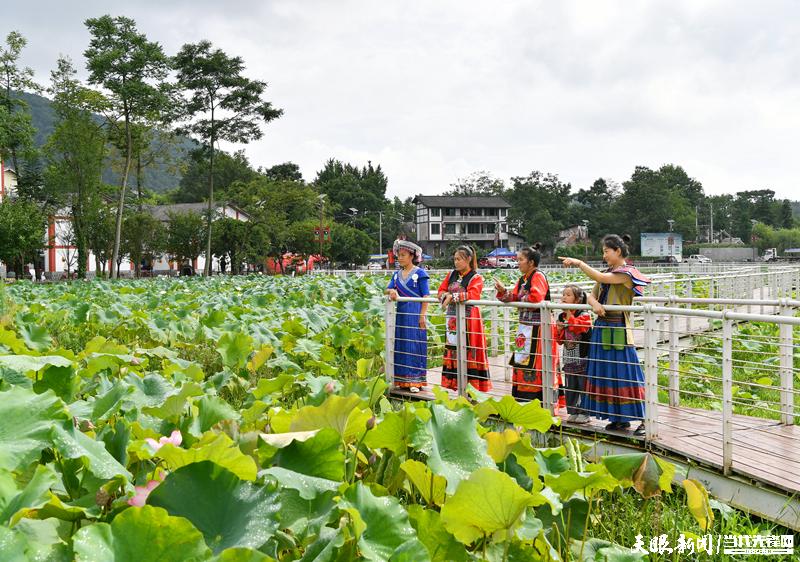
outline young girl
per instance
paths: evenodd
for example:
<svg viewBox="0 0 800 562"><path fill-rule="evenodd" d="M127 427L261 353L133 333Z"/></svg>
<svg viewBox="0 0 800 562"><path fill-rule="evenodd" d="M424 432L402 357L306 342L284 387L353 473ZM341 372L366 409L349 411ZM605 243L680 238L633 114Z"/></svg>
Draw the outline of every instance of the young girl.
<svg viewBox="0 0 800 562"><path fill-rule="evenodd" d="M526 400L542 400L543 348L540 332L541 320L541 309L519 308L519 327L515 342L515 351L510 361L513 368L513 377L512 396ZM522 302L537 303L550 299L549 284L546 277L538 268L541 258L540 247L538 243L533 246L520 250L517 255L518 266L522 275L511 292L498 280L494 281L498 300L505 302ZM552 371L554 375L554 390L560 385L560 378L557 367L558 363L558 351L556 340L555 326L551 323L551 349Z"/></svg>
<svg viewBox="0 0 800 562"><path fill-rule="evenodd" d="M559 314L557 322L557 342L563 345L562 358L562 366L566 379L566 403L567 411L570 415L567 421L571 423L582 424L587 423L591 420L581 406L585 401L587 369L587 360L592 323L590 314L585 310L565 310ZM586 304L587 298L583 290L575 285L568 285L563 289L561 302L565 304Z"/></svg>
<svg viewBox="0 0 800 562"><path fill-rule="evenodd" d="M446 309L446 332L447 338L442 373L442 386L457 391L457 349L458 335L456 331L456 314L455 303L480 299L483 286L483 279L477 271L478 264L475 251L470 246L462 245L457 248L453 255L454 269L444 280L437 291L441 306ZM469 305L466 309L467 372L468 376L468 383L473 385L478 391L487 392L492 388L489 372L485 335L480 311L477 306Z"/></svg>
<svg viewBox="0 0 800 562"><path fill-rule="evenodd" d="M606 312L604 305L631 305L634 296L642 296L644 287L651 281L634 267L627 265L629 236L607 235L603 240L603 259L609 267L602 273L576 258L562 258L564 267L578 267L596 282L588 301L598 317L592 334L587 371L587 395L584 407L589 413L611 421L605 428L611 430L624 430L630 428L631 420L642 420L644 416L644 377L634 345L630 313ZM640 436L645 434L645 425L641 423L633 433Z"/></svg>
<svg viewBox="0 0 800 562"><path fill-rule="evenodd" d="M394 383L396 387L406 388L414 394L426 385L427 353L427 332L425 318L429 303L409 302L398 302L397 309L394 350ZM428 273L418 266L422 258L422 248L416 244L403 240L396 240L393 250L401 269L393 274L386 291L391 300L397 300L398 296L407 297L427 297L429 293Z"/></svg>

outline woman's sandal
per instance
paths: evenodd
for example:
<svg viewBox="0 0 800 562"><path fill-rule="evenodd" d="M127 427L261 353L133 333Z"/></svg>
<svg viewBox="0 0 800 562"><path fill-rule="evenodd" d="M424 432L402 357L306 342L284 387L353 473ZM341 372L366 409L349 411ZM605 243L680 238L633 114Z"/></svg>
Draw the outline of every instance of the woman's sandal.
<svg viewBox="0 0 800 562"><path fill-rule="evenodd" d="M638 436L645 436L645 427L644 423L642 423L634 430L633 435Z"/></svg>
<svg viewBox="0 0 800 562"><path fill-rule="evenodd" d="M419 387L418 387L413 386L409 388L409 392L413 393L417 393L420 391Z"/></svg>

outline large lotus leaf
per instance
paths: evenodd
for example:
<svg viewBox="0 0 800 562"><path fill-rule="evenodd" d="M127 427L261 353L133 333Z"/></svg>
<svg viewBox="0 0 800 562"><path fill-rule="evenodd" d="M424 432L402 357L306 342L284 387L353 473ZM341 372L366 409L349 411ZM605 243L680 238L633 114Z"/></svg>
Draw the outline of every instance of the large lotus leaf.
<svg viewBox="0 0 800 562"><path fill-rule="evenodd" d="M426 509L419 505L410 505L407 509L410 523L417 532L417 536L427 549L432 562L465 562L470 559L465 547L449 532L445 528L441 521L440 513L434 510Z"/></svg>
<svg viewBox="0 0 800 562"><path fill-rule="evenodd" d="M337 518L340 514L334 509L336 503L334 499L338 492L324 492L311 499L302 499L298 490L285 487L280 487L281 506L280 519L281 529L289 532L300 541L317 536L323 531L323 527L331 522L331 518Z"/></svg>
<svg viewBox="0 0 800 562"><path fill-rule="evenodd" d="M455 494L446 501L441 511L441 517L445 528L464 544L471 544L481 537L500 531L510 532L520 523L522 515L528 506L537 503L537 498L520 487L510 476L495 469L482 468L475 471L468 479L461 482Z"/></svg>
<svg viewBox="0 0 800 562"><path fill-rule="evenodd" d="M103 394L98 396L92 403L92 421L104 421L118 412L122 407L127 396L133 393L135 389L131 385L117 381L108 391Z"/></svg>
<svg viewBox="0 0 800 562"><path fill-rule="evenodd" d="M174 470L184 466L205 461L211 461L233 473L243 480L255 480L257 475L257 466L252 457L244 454L236 444L225 434L206 433L191 449L184 449L168 443L161 447L156 455L164 460L170 468Z"/></svg>
<svg viewBox="0 0 800 562"><path fill-rule="evenodd" d="M307 338L300 338L297 339L293 348L292 349L292 353L296 355L305 355L315 360L320 360L323 344Z"/></svg>
<svg viewBox="0 0 800 562"><path fill-rule="evenodd" d="M509 423L530 430L535 430L542 433L547 432L553 424L560 424L560 418L555 417L536 400L521 405L511 395L505 395L500 400L492 399L487 400L476 406L475 411L479 418L484 419L489 415L497 415Z"/></svg>
<svg viewBox="0 0 800 562"><path fill-rule="evenodd" d="M23 323L19 325L20 335L25 343L30 349L41 352L47 351L52 346L52 340L44 327L38 324L34 321L29 323Z"/></svg>
<svg viewBox="0 0 800 562"><path fill-rule="evenodd" d="M427 424L427 430L433 436L424 451L428 457L427 463L434 473L444 476L447 481L447 493L453 494L461 481L478 468L487 467L495 468L496 464L488 454L486 442L477 434L475 416L471 410L452 411L441 405L437 404L431 407L432 415Z"/></svg>
<svg viewBox="0 0 800 562"><path fill-rule="evenodd" d="M284 488L293 489L298 491L301 498L309 500L328 492L333 492L338 489L340 482L312 476L290 470L280 467L271 467L260 472L259 476L265 475L273 478Z"/></svg>
<svg viewBox="0 0 800 562"><path fill-rule="evenodd" d="M536 449L534 456L539 467L539 471L541 475L551 474L552 475L557 475L569 469L571 465L570 460L567 458L565 449L562 445L561 447Z"/></svg>
<svg viewBox="0 0 800 562"><path fill-rule="evenodd" d="M428 505L434 504L440 506L444 503L445 497L446 481L444 477L433 474L427 466L420 462L412 459L402 463L400 467L407 475L409 479L419 491Z"/></svg>
<svg viewBox="0 0 800 562"><path fill-rule="evenodd" d="M37 372L49 366L64 367L71 367L74 362L64 357L56 355L44 356L14 355L2 355L0 358L0 367L4 367L8 369L22 373Z"/></svg>
<svg viewBox="0 0 800 562"><path fill-rule="evenodd" d="M312 437L303 441L295 440L285 447L279 450L272 460L272 464L300 473L335 481L341 481L344 477L344 463L345 459L341 444L341 439L334 429L326 428L321 430Z"/></svg>
<svg viewBox="0 0 800 562"><path fill-rule="evenodd" d="M24 515L20 511L27 508L37 508L46 504L50 497L50 488L56 485L58 479L53 469L48 465L38 465L32 479L20 490L11 472L0 471L0 524L12 526Z"/></svg>
<svg viewBox="0 0 800 562"><path fill-rule="evenodd" d="M51 431L51 437L54 448L60 453L63 458L74 459L82 458L87 462L89 471L98 478L107 480L119 475L129 479L131 475L107 450L103 442L97 441L76 429L70 421L65 424L53 425Z"/></svg>
<svg viewBox="0 0 800 562"><path fill-rule="evenodd" d="M202 532L208 544L216 554L229 547L246 547L259 548L270 538L279 527L277 515L280 509L279 495L274 487L244 482L231 472L209 461L205 461L182 467L168 475L164 481L147 498L148 504L166 509L171 515L184 517Z"/></svg>
<svg viewBox="0 0 800 562"><path fill-rule="evenodd" d="M73 544L76 562L140 562L143 558L163 562L184 562L188 560L201 560L210 556L210 552L204 541L202 534L186 518L170 516L166 510L148 505L141 508L128 508L114 518L111 524L97 523L83 527L74 535Z"/></svg>
<svg viewBox="0 0 800 562"><path fill-rule="evenodd" d="M187 382L181 386L180 390L175 394L170 395L162 404L156 407L147 407L143 408L143 412L156 418L177 420L184 412L187 400L189 397L205 395L202 387L195 382Z"/></svg>
<svg viewBox="0 0 800 562"><path fill-rule="evenodd" d="M195 403L198 410L197 416L193 421L190 431L195 435L199 435L210 429L219 422L226 420L239 420L241 416L228 402L217 396L205 396Z"/></svg>
<svg viewBox="0 0 800 562"><path fill-rule="evenodd" d="M612 491L620 485L619 481L602 465L589 465L586 472L579 472L572 470L565 471L557 475L547 474L544 475L544 481L545 485L557 493L564 500L570 498L575 492L580 491L586 494L590 494L597 490L601 490Z"/></svg>
<svg viewBox="0 0 800 562"><path fill-rule="evenodd" d="M241 369L245 365L252 350L253 341L251 337L240 332L226 332L222 336L217 344L217 350L222 358L223 365L233 370Z"/></svg>
<svg viewBox="0 0 800 562"><path fill-rule="evenodd" d="M41 450L50 446L53 424L71 423L71 417L63 402L50 391L40 394L18 387L12 387L8 390L0 393L0 469L15 470L23 467L39 457Z"/></svg>
<svg viewBox="0 0 800 562"><path fill-rule="evenodd" d="M603 457L601 462L607 468L610 473L625 485L632 485L636 491L646 498L657 496L663 491L671 492L671 483L675 473L675 467L670 463L664 462L649 453L629 453L631 454L610 455Z"/></svg>
<svg viewBox="0 0 800 562"><path fill-rule="evenodd" d="M502 432L487 432L483 437L487 443L487 449L488 453L497 464L502 463L514 449L516 444L520 442L520 434L515 430L507 429Z"/></svg>
<svg viewBox="0 0 800 562"><path fill-rule="evenodd" d="M260 399L282 390L287 386L293 383L295 379L294 376L287 374L281 374L273 378L263 378L259 380L256 388L251 390L251 392L256 399Z"/></svg>
<svg viewBox="0 0 800 562"><path fill-rule="evenodd" d="M373 430L366 434L365 443L371 448L385 448L398 455L406 455L408 447L423 448L430 444L430 436L426 430L425 423L430 417L430 411L426 409L417 410L406 402L400 412L387 412Z"/></svg>
<svg viewBox="0 0 800 562"><path fill-rule="evenodd" d="M330 395L321 406L305 406L296 413L290 427L291 431L305 431L324 428L332 428L346 441L351 441L357 439L366 432L366 422L372 415L369 409L360 409L361 398L354 394L345 397L334 395Z"/></svg>
<svg viewBox="0 0 800 562"><path fill-rule="evenodd" d="M72 558L69 547L59 535L59 527L60 521L54 519L46 520L21 519L11 530L0 526L0 555L3 561L10 561L28 562L32 561L63 562L71 562ZM10 539L12 544L7 545L4 539L4 535ZM14 548L22 548L22 554L14 552Z"/></svg>
<svg viewBox="0 0 800 562"><path fill-rule="evenodd" d="M414 530L409 521L407 513L396 498L387 496L377 498L368 488L359 482L346 490L339 504L340 508L347 512L353 520L358 538L358 545L363 558L369 560L388 560L398 551L402 549L405 556L409 556L411 552L415 553L414 557L405 559L424 560L428 557L427 550L417 538Z"/></svg>
<svg viewBox="0 0 800 562"><path fill-rule="evenodd" d="M75 372L73 366L63 367L49 366L44 368L37 380L32 384L33 390L37 393L42 393L49 389L53 390L56 395L69 404L80 390L82 385L82 379Z"/></svg>
<svg viewBox="0 0 800 562"><path fill-rule="evenodd" d="M135 375L128 375L125 379L125 383L130 384L133 389L132 393L126 397L126 406L139 408L150 407L156 407L162 405L169 396L177 393L178 391L167 379L158 374L151 373L143 377Z"/></svg>
<svg viewBox="0 0 800 562"><path fill-rule="evenodd" d="M578 540L583 539L586 526L586 520L588 516L588 502L584 499L578 497L574 497L561 505L562 509L557 515L553 515L552 509L547 506L542 506L536 509L536 516L540 522L540 526L549 529L556 525L562 538L567 537ZM529 516L533 515L529 511Z"/></svg>

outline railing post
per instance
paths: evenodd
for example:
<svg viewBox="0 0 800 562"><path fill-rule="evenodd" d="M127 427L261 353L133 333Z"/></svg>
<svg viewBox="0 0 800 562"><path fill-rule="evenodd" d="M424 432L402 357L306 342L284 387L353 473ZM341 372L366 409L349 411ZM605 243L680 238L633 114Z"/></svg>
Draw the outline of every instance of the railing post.
<svg viewBox="0 0 800 562"><path fill-rule="evenodd" d="M754 278L751 272L748 276L748 292L747 299L752 301L754 290ZM747 313L752 313L753 304L747 304Z"/></svg>
<svg viewBox="0 0 800 562"><path fill-rule="evenodd" d="M733 384L733 360L732 355L733 321L727 318L723 311L722 374L722 461L724 474L730 474L732 467L732 461L733 443L732 438L733 394L732 390Z"/></svg>
<svg viewBox="0 0 800 562"><path fill-rule="evenodd" d="M765 274L762 272L760 275L759 299L762 301L760 305L760 314L765 314L765 306L763 302L765 298L765 293L766 285L764 277Z"/></svg>
<svg viewBox="0 0 800 562"><path fill-rule="evenodd" d="M555 414L554 393L554 387L555 375L552 364L553 358L551 346L553 341L552 334L552 319L548 301L544 301L541 309L540 318L539 334L542 344L542 406ZM535 349L530 350L535 353Z"/></svg>
<svg viewBox="0 0 800 562"><path fill-rule="evenodd" d="M679 370L680 368L678 344L679 346L679 333L675 326L677 318L673 315L670 321L669 344L669 403L671 407L676 407L680 405L680 387Z"/></svg>
<svg viewBox="0 0 800 562"><path fill-rule="evenodd" d="M457 352L457 392L459 396L465 396L468 382L467 373L467 334L466 307L464 303L456 303L456 320L457 342L456 350Z"/></svg>
<svg viewBox="0 0 800 562"><path fill-rule="evenodd" d="M512 374L511 367L509 363L510 359L510 312L508 306L503 306L503 323L504 335L503 339L504 373L504 379L507 383L512 381Z"/></svg>
<svg viewBox="0 0 800 562"><path fill-rule="evenodd" d="M394 383L394 357L395 339L396 317L396 302L387 298L385 306L384 320L385 324L385 349L384 368L386 381L391 388Z"/></svg>
<svg viewBox="0 0 800 562"><path fill-rule="evenodd" d="M491 322L492 326L491 331L491 347L492 351L491 355L496 357L498 350L498 316L498 306L491 306Z"/></svg>
<svg viewBox="0 0 800 562"><path fill-rule="evenodd" d="M793 336L793 326L790 324L781 324L779 327L779 335L780 341L779 345L780 365L781 395L780 403L781 417L781 423L787 425L793 425L794 421L793 376L793 357L794 353ZM785 304L781 308L781 316L794 317L794 312L792 307Z"/></svg>
<svg viewBox="0 0 800 562"><path fill-rule="evenodd" d="M645 305L644 318L645 368L644 372L645 378L645 436L648 441L657 437L658 431L658 361L656 347L656 317L651 305Z"/></svg>
<svg viewBox="0 0 800 562"><path fill-rule="evenodd" d="M693 298L693 282L691 278L687 278L687 298ZM691 332L691 318L693 317L687 315L685 325L685 333L688 334ZM692 308L692 303L687 303L685 308L690 309Z"/></svg>

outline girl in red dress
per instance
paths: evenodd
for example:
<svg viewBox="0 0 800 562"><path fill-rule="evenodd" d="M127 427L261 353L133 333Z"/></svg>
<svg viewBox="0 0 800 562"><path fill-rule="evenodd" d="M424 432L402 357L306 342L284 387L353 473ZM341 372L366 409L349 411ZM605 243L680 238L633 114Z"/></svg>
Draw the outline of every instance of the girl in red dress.
<svg viewBox="0 0 800 562"><path fill-rule="evenodd" d="M543 346L540 333L542 309L519 308L519 328L514 343L514 352L510 361L513 368L513 376L512 397L527 400L542 399ZM533 246L520 250L517 255L518 266L522 275L512 290L508 290L498 279L495 283L498 301L506 302L521 302L538 303L550 299L550 290L547 278L538 268L541 256L539 243ZM551 371L554 376L554 390L558 388L561 382L558 367L558 350L556 340L556 328L551 316L551 333L550 344ZM552 401L557 399L555 392Z"/></svg>
<svg viewBox="0 0 800 562"><path fill-rule="evenodd" d="M446 328L447 336L442 373L442 386L457 391L457 355L456 348L458 337L456 330L456 303L472 300L480 300L483 287L483 279L477 271L477 253L469 246L463 245L457 248L453 256L455 269L444 279L437 292L442 307L446 309ZM479 391L486 392L492 388L490 377L486 348L486 340L480 310L476 305L468 305L466 309L467 373L469 383Z"/></svg>

